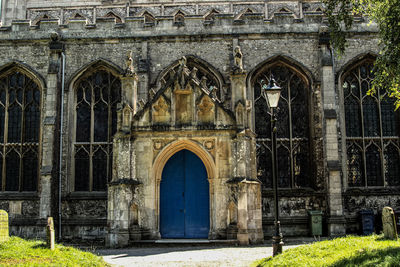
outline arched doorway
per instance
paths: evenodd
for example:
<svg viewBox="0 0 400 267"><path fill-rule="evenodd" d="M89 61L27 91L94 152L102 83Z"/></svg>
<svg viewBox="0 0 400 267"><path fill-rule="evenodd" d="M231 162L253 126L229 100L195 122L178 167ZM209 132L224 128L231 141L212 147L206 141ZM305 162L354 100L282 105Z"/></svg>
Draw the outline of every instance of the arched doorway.
<svg viewBox="0 0 400 267"><path fill-rule="evenodd" d="M174 154L166 163L162 173L162 179L160 185L160 232L162 238L207 238L210 226L209 217L209 186L206 169L200 158L192 152L184 149Z"/></svg>

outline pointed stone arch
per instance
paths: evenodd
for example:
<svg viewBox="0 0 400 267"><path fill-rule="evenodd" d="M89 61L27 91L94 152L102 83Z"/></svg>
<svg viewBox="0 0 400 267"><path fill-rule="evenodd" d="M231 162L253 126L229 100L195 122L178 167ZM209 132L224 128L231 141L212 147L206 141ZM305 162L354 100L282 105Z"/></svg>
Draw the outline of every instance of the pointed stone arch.
<svg viewBox="0 0 400 267"><path fill-rule="evenodd" d="M219 71L216 68L206 61L196 56L192 55L186 55L188 66L195 66L199 71L200 72L204 72L209 74L214 77L213 78L217 84L217 86L222 90L225 85L225 81L223 77ZM166 81L169 74L174 69L179 66L179 60L180 59L176 60L159 73L155 83L156 89L156 91L160 89L162 86L164 81ZM203 77L197 77L200 79Z"/></svg>
<svg viewBox="0 0 400 267"><path fill-rule="evenodd" d="M211 21L215 20L215 15L220 14L220 12L216 9L212 8L214 9L212 9L206 13L203 17L205 21Z"/></svg>
<svg viewBox="0 0 400 267"><path fill-rule="evenodd" d="M53 19L53 17L46 13L38 17L32 21L32 25L39 25L42 20L46 20Z"/></svg>
<svg viewBox="0 0 400 267"><path fill-rule="evenodd" d="M265 69L273 67L273 66L281 64L286 66L294 71L299 74L302 79L307 85L308 87L312 87L314 79L312 72L305 66L301 63L294 59L288 56L282 55L277 55L269 58L256 65L249 73L247 78L247 82L248 88L251 88L251 84L254 82L254 78Z"/></svg>
<svg viewBox="0 0 400 267"><path fill-rule="evenodd" d="M178 10L174 13L173 18L174 25L180 26L184 25L184 24L186 13L179 9L180 10Z"/></svg>
<svg viewBox="0 0 400 267"><path fill-rule="evenodd" d="M200 158L206 169L207 174L207 178L209 182L210 204L209 208L210 210L210 231L214 228L213 223L214 220L212 218L215 214L213 206L214 185L213 183L217 175L217 171L214 159L209 153L206 149L199 144L191 140L186 139L182 140L179 140L171 143L162 149L155 159L153 163L151 176L155 182L155 193L156 221L157 228L159 229L160 225L159 217L160 211L160 183L162 178L162 174L164 167L169 159L178 152L185 149L193 152L196 156Z"/></svg>
<svg viewBox="0 0 400 267"><path fill-rule="evenodd" d="M336 74L339 79L338 80L340 81L342 76L348 71L352 68L356 67L357 65L362 64L362 62L367 60L374 61L375 61L378 55L377 53L371 51L367 51L369 52L362 53L352 58L348 61L338 70Z"/></svg>
<svg viewBox="0 0 400 267"><path fill-rule="evenodd" d="M116 23L123 23L123 21L122 17L118 15L114 12L112 11L110 11L104 15L104 18L115 18Z"/></svg>
<svg viewBox="0 0 400 267"><path fill-rule="evenodd" d="M76 71L75 72L71 77L67 84L67 88L72 89L73 86L76 82L87 74L89 74L97 70L103 69L104 70L110 71L114 76L120 77L122 76L124 72L122 68L121 68L117 65L105 59L100 58L98 59L93 61L85 65Z"/></svg>
<svg viewBox="0 0 400 267"><path fill-rule="evenodd" d="M154 15L150 12L146 10L142 11L144 12L141 12L140 16L142 16L144 21L145 25L150 26L154 25L156 21L156 19Z"/></svg>
<svg viewBox="0 0 400 267"><path fill-rule="evenodd" d="M2 119L0 122L3 133L9 133L7 138L1 138L0 142L2 146L1 150L0 159L3 163L3 170L0 170L2 187L0 187L0 192L9 191L24 191L39 192L40 188L42 174L40 172L43 149L42 150L43 139L43 125L45 115L43 111L44 104L46 83L42 76L23 62L13 61L1 66L0 67L1 114ZM10 174L7 170L13 170ZM20 125L14 128L13 125ZM9 129L13 129L10 133Z"/></svg>
<svg viewBox="0 0 400 267"><path fill-rule="evenodd" d="M89 18L80 12L75 12L66 20L67 22L74 21L84 21L88 22L89 20Z"/></svg>
<svg viewBox="0 0 400 267"><path fill-rule="evenodd" d="M254 14L255 12L254 10L250 8L247 8L245 9L238 14L234 19L235 20L239 20L243 19L243 16L251 14Z"/></svg>
<svg viewBox="0 0 400 267"><path fill-rule="evenodd" d="M171 157L177 152L181 150L186 149L192 152L198 156L202 161L206 168L207 173L207 177L209 181L216 177L216 168L213 157L207 151L207 150L194 141L188 140L180 140L169 144L161 151L155 159L153 165L153 176L158 184L160 183L163 169L166 163L169 159Z"/></svg>
<svg viewBox="0 0 400 267"><path fill-rule="evenodd" d="M7 74L17 70L22 72L34 81L37 82L40 87L42 91L45 87L46 89L46 84L45 80L42 75L35 71L33 68L26 64L22 62L17 61L13 61L0 66L0 77Z"/></svg>
<svg viewBox="0 0 400 267"><path fill-rule="evenodd" d="M278 141L287 142L291 145L282 145L278 150L278 161L282 162L282 158L289 159L283 168L288 170L285 174L286 180L280 180L281 186L287 188L312 186L316 182L312 179L314 170L310 167L313 163L313 151L309 150L314 131L312 115L314 101L313 94L313 79L310 71L300 63L293 59L279 55L270 58L260 63L249 73L248 80L248 92L253 102L253 121L254 131L257 135L256 141L259 148L263 148L258 151L257 156L257 171L259 178L267 188L272 185L272 175L270 171L272 164L270 123L271 113L261 89L268 83L273 74L278 85L282 87L282 92L281 99L279 104L282 123L278 127ZM296 146L304 148L297 154L305 160L300 161L295 161L293 148ZM294 170L301 170L300 174L295 172ZM283 135L288 138L283 140Z"/></svg>
<svg viewBox="0 0 400 267"><path fill-rule="evenodd" d="M72 191L76 190L87 191L99 190L102 191L106 188L107 179L111 179L112 162L111 149L105 149L105 146L110 146L112 149L113 136L116 130L113 123L117 120L119 127L123 128L121 116L118 118L117 108L121 101L122 91L121 78L124 72L120 67L106 60L100 58L91 62L77 70L72 76L68 82L66 88L68 88L65 97L68 101L67 121L70 125L69 132L71 142L68 145L71 152L68 158L68 165L69 177L68 184ZM96 128L94 119L96 112L96 107L106 111L107 115L102 117L101 122L97 121L102 128L106 129L106 134L101 137L106 145L96 147L95 134L100 132ZM100 168L93 168L94 160L100 161L100 157L108 163L102 165L106 170L103 169L106 178L97 183L95 188L92 183L99 174L93 173ZM99 74L101 87L94 86L97 73ZM96 92L99 92L98 88L101 88L102 93L98 93L98 99L102 98L102 101L95 101ZM82 86L84 83L91 84L85 90ZM88 133L88 135L82 139L82 133ZM84 120L79 120L80 117L84 117ZM77 176L79 172L84 174ZM84 128L87 130L79 131Z"/></svg>
<svg viewBox="0 0 400 267"><path fill-rule="evenodd" d="M285 5L286 6L283 6L279 7L271 12L271 19L275 17L276 16L290 16L294 18L297 18L296 11L295 13L292 9Z"/></svg>

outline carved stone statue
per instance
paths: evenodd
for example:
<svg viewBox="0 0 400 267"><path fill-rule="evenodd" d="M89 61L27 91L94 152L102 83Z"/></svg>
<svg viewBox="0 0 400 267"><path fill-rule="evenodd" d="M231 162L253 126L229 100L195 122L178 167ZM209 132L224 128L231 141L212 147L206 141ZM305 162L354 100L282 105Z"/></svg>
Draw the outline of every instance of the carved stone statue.
<svg viewBox="0 0 400 267"><path fill-rule="evenodd" d="M200 81L200 85L204 88L207 88L207 80L208 80L206 76L203 76Z"/></svg>
<svg viewBox="0 0 400 267"><path fill-rule="evenodd" d="M129 51L127 54L126 63L125 76L131 76L135 75L135 70L133 64L132 51Z"/></svg>
<svg viewBox="0 0 400 267"><path fill-rule="evenodd" d="M236 46L234 50L234 67L233 71L236 73L242 73L244 72L243 65L243 61L242 63L243 57L243 55L241 51L240 46Z"/></svg>
<svg viewBox="0 0 400 267"><path fill-rule="evenodd" d="M194 79L197 79L197 73L198 69L195 67L194 66L190 74L190 77Z"/></svg>
<svg viewBox="0 0 400 267"><path fill-rule="evenodd" d="M190 75L190 71L186 64L187 64L187 59L184 55L179 61L179 68L178 72L180 76L180 86L182 90L184 89L186 80L186 76Z"/></svg>

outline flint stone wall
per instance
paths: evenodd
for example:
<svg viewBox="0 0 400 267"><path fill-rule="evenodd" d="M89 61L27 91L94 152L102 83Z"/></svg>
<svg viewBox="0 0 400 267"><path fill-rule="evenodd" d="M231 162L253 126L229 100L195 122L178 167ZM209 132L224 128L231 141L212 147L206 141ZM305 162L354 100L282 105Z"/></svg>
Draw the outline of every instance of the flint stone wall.
<svg viewBox="0 0 400 267"><path fill-rule="evenodd" d="M94 27L89 25L94 22L92 17L81 9L80 13L87 14L88 21L70 20L66 17L41 22L38 26L30 26L29 21L16 21L3 24L0 33L0 67L11 62L18 61L29 67L46 80L49 63L49 49L48 45L51 32L58 30L65 44L66 66L65 120L64 124L67 129L64 137L62 194L63 200L64 236L72 238L81 236L88 237L105 237L107 195L90 193L84 196L71 193L71 156L69 142L73 123L70 115L73 108L73 100L70 96L70 83L77 72L100 58L123 69L126 52L132 49L139 76L139 95L146 103L149 89L153 88L161 72L183 55L194 55L206 61L220 73L225 81L229 85L233 47L238 44L242 47L244 68L249 72L273 56L282 55L294 60L303 68L311 73L311 80L314 85L310 93L311 101L312 145L314 161L314 190L283 190L280 202L283 232L289 234L301 235L307 233L307 209L319 209L326 213L330 209L327 205L327 185L326 163L324 159L322 97L320 87L321 73L319 34L319 29L323 23L321 15L308 13L316 11L317 3L303 3L300 9L297 2L284 4L267 4L267 15L263 5L252 5L253 12L264 14L251 17L245 16L240 23L234 21L234 14L227 17L220 15L211 27L206 25L199 19L187 19L184 26L178 27L173 24L172 8L163 10L171 17L149 28L145 28L142 20L123 17L123 24L118 24L111 20L98 20ZM358 22L352 30L346 54L334 61L334 69L337 77L347 64L362 54L377 52L376 28L367 26L367 22ZM341 190L347 195L343 198L344 210L349 225L355 225L352 203L356 203L358 208L368 207L381 208L385 205L391 205L396 211L397 203L397 196L393 195L388 199L396 199L396 205L387 202L372 190L369 196L363 196L348 190L344 180ZM272 200L270 190L262 190L264 234L268 237L272 224ZM15 193L15 199L24 201L20 212L26 221L34 221L38 219L38 201L23 200ZM44 232L35 227L15 221L10 231L18 235L42 235ZM44 7L45 3L40 1L28 1L30 19L34 20L46 11L34 10L34 8ZM238 14L248 5L230 7L226 5L216 6L221 13ZM150 166L139 168L137 174L144 184L149 183L146 179ZM343 118L339 117L337 127L339 135L338 143L340 155L343 151L341 131L341 125ZM295 15L285 16L275 15L279 8L285 7L293 11ZM11 201L5 195L0 202L0 207L8 211ZM218 171L222 177L229 177L229 172L222 161ZM150 140L138 146L137 151L146 151L151 148ZM188 5L187 12L205 13L201 6L195 7ZM131 7L130 16L138 15L145 8ZM337 113L341 112L338 84L336 84ZM142 222L147 221L152 211L148 210L140 214ZM147 10L152 10L154 16L161 15L161 9L146 7ZM138 201L149 201L144 194L138 196ZM349 226L348 232L354 231L355 227ZM57 200L53 199L51 205L55 206ZM118 14L120 6L113 11ZM227 211L222 208L215 206L218 210ZM229 198L224 192L221 197ZM248 88L249 96L252 88ZM45 96L46 88L42 89Z"/></svg>

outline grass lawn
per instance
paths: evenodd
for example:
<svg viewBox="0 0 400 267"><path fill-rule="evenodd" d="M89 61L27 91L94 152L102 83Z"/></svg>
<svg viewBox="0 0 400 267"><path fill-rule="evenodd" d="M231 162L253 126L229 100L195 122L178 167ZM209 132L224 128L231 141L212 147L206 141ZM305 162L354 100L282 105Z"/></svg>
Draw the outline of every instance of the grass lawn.
<svg viewBox="0 0 400 267"><path fill-rule="evenodd" d="M382 235L372 235L363 237L351 236L313 243L314 244L305 245L284 251L281 255L274 257L268 257L253 263L251 267L278 266L336 266L334 267L344 266L400 266L400 241L385 240Z"/></svg>
<svg viewBox="0 0 400 267"><path fill-rule="evenodd" d="M18 237L11 237L8 241L0 244L0 266L86 266L108 266L101 257L95 255L89 252L84 252L78 249L61 245L56 245L55 250L52 251L45 247L45 242L36 240L25 240Z"/></svg>

